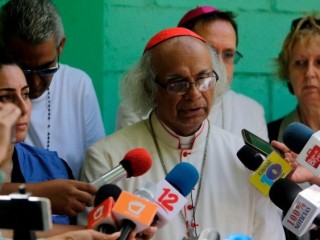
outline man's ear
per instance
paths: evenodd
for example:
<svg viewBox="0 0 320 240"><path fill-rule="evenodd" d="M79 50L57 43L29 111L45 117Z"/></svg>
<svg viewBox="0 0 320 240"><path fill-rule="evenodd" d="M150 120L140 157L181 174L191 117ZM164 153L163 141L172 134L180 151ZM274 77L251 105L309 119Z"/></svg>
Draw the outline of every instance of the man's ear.
<svg viewBox="0 0 320 240"><path fill-rule="evenodd" d="M61 55L65 44L66 39L65 35L62 39L58 48L58 54Z"/></svg>

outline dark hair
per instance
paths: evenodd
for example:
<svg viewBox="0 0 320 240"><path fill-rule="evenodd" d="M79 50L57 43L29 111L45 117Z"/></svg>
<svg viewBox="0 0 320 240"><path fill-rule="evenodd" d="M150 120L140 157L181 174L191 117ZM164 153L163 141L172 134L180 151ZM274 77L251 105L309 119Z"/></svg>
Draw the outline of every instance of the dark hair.
<svg viewBox="0 0 320 240"><path fill-rule="evenodd" d="M217 20L223 20L229 22L232 26L236 34L236 45L238 45L238 28L237 24L235 20L236 16L235 13L234 13L230 11L214 11L212 12L203 14L198 16L191 20L186 22L186 23L181 25L181 27L183 27L193 30L194 27L196 23L201 22L204 24L210 22Z"/></svg>
<svg viewBox="0 0 320 240"><path fill-rule="evenodd" d="M18 64L14 57L4 48L0 48L0 68L1 70L4 65L17 65L18 67Z"/></svg>

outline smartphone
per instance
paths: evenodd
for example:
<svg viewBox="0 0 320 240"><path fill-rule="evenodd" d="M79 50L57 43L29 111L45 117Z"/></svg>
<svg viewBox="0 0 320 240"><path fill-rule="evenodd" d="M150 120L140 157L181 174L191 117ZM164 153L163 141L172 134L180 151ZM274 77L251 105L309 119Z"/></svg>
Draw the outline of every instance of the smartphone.
<svg viewBox="0 0 320 240"><path fill-rule="evenodd" d="M11 195L0 195L0 228L7 229L12 229L19 230L20 228L28 230L34 230L47 231L52 229L51 208L50 202L48 198L34 197L22 198L16 197L12 197L12 193Z"/></svg>
<svg viewBox="0 0 320 240"><path fill-rule="evenodd" d="M265 156L269 155L271 152L276 151L278 152L278 150L274 149L270 143L259 137L249 131L245 129L242 129L241 134L242 132L243 141L244 139L245 144L251 147L257 151L261 154Z"/></svg>

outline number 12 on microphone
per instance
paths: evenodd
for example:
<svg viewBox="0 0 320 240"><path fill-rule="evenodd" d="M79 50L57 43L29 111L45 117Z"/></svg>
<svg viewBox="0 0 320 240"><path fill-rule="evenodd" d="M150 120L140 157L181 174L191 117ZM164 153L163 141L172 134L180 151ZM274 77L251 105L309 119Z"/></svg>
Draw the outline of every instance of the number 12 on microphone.
<svg viewBox="0 0 320 240"><path fill-rule="evenodd" d="M172 220L186 204L187 203L187 199L177 190L170 184L165 180L163 180L157 184L157 193L156 193L154 202L159 206L157 214L158 219L159 217L158 227L161 227Z"/></svg>

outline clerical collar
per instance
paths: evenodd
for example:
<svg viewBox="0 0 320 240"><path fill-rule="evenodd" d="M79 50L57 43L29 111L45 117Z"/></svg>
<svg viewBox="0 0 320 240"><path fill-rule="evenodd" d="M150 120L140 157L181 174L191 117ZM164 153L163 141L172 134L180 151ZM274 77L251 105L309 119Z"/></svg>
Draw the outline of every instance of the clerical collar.
<svg viewBox="0 0 320 240"><path fill-rule="evenodd" d="M196 139L201 133L203 130L204 124L201 124L201 126L198 130L198 131L193 134L189 136L181 136L177 134L172 130L158 117L157 113L155 114L161 124L166 130L168 132L173 136L179 140L179 144L180 144L179 148L184 149L191 149Z"/></svg>

